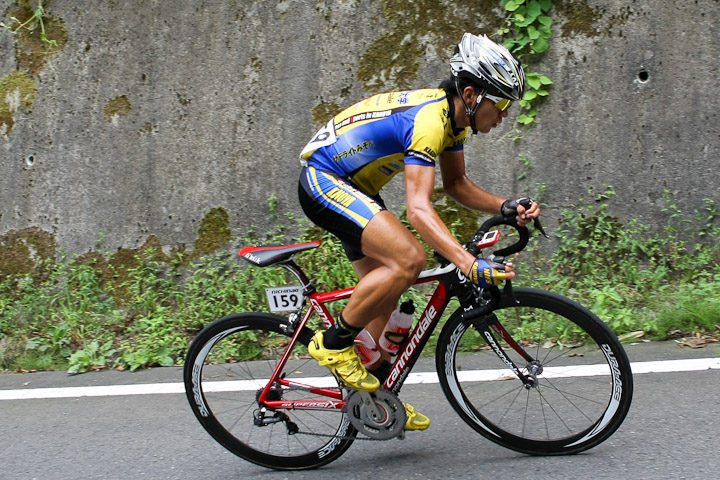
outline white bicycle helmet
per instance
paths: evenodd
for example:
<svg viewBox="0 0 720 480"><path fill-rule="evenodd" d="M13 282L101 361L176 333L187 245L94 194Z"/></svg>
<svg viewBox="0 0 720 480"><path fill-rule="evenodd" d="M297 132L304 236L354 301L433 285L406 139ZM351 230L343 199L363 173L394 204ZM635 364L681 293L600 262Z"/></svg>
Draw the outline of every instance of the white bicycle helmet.
<svg viewBox="0 0 720 480"><path fill-rule="evenodd" d="M522 66L505 47L489 39L486 35L478 36L466 32L456 48L454 56L450 60L452 75L457 79L466 79L491 95L509 99L515 101L521 100L524 94L526 79Z"/></svg>

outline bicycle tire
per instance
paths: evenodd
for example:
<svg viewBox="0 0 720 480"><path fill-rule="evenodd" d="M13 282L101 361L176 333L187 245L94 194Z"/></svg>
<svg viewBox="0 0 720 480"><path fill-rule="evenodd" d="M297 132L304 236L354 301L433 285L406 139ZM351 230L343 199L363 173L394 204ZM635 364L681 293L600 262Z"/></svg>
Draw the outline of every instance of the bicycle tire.
<svg viewBox="0 0 720 480"><path fill-rule="evenodd" d="M345 414L335 410L281 410L288 420L261 426L254 425L255 414L259 411L257 395L267 385L267 381L285 350L290 337L288 320L277 315L262 313L242 313L224 317L213 322L201 331L190 345L184 367L184 382L187 397L194 414L208 433L229 451L250 462L277 470L299 470L316 468L329 463L341 456L351 445L357 432ZM288 379L295 377L300 381L320 382L329 388L340 387L328 369L319 366L316 361L304 354L306 350L291 357L282 373ZM296 388L276 389L274 400L318 399L325 402L329 399ZM306 328L298 338L305 348L314 333ZM299 428L300 433L290 433L287 428L290 421Z"/></svg>
<svg viewBox="0 0 720 480"><path fill-rule="evenodd" d="M486 438L507 448L530 455L566 455L579 453L600 444L614 433L626 417L632 400L633 382L630 364L624 349L612 331L592 312L571 300L553 293L529 288L514 288L514 299L503 298L499 307L491 314L530 355L542 362L543 371L538 375L536 386L528 388L494 351L493 347L472 321L463 320L461 309L450 316L439 337L436 358L436 364L442 389L449 402L466 423ZM523 373L528 374L528 362L510 348L500 335L493 335L495 343Z"/></svg>

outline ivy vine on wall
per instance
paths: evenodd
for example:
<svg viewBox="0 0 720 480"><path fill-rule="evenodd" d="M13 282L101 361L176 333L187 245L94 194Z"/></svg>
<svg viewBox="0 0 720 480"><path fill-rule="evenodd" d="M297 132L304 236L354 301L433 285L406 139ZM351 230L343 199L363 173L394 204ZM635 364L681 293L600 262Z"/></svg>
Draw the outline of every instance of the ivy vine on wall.
<svg viewBox="0 0 720 480"><path fill-rule="evenodd" d="M48 47L58 47L57 39L49 38L45 25L44 19L46 16L42 0L37 0L35 8L32 8L31 2L27 1L11 0L10 4L17 4L31 9L31 16L23 20L11 15L8 23L0 22L0 28L6 29L14 34L23 29L33 32L36 28L40 27L40 35L42 42L46 43Z"/></svg>
<svg viewBox="0 0 720 480"><path fill-rule="evenodd" d="M523 110L517 117L517 123L528 125L536 121L537 105L542 98L548 95L548 88L553 82L549 77L529 70L528 63L537 55L541 54L547 50L552 32L551 28L553 21L548 14L553 5L552 0L503 0L503 5L507 13L505 24L496 33L506 38L504 44L522 63L526 73L527 85L525 95L519 103Z"/></svg>

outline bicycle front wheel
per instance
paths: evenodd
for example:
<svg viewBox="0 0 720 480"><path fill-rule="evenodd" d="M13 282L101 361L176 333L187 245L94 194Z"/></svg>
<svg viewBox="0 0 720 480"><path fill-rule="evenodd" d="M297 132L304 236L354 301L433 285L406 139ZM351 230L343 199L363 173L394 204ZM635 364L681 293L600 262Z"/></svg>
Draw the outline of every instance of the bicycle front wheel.
<svg viewBox="0 0 720 480"><path fill-rule="evenodd" d="M631 404L633 383L630 365L624 349L610 329L589 310L562 296L541 290L515 288L515 299L504 298L499 308L487 317L473 321L462 320L462 310L456 311L448 320L439 337L436 360L439 379L446 397L465 422L489 440L516 451L536 455L574 454L596 446L613 434L623 421ZM527 355L520 355L501 334L500 324ZM521 381L517 372L533 379L531 385ZM483 323L491 325L489 331L483 331ZM513 371L511 363L519 370Z"/></svg>
<svg viewBox="0 0 720 480"><path fill-rule="evenodd" d="M291 337L287 320L281 316L259 313L247 313L227 316L213 322L200 332L189 348L184 368L184 380L187 398L197 419L212 437L231 452L253 463L278 470L295 470L315 468L335 460L349 448L357 434L346 415L337 410L326 409L306 410L285 409L261 412L258 399L281 358L286 351ZM272 400L318 400L318 404L329 405L328 399L311 393L301 386L310 384L332 388L341 388L329 371L305 354L312 332L306 329L299 337L299 343L281 374L282 378L299 382L289 387L274 386L267 396Z"/></svg>

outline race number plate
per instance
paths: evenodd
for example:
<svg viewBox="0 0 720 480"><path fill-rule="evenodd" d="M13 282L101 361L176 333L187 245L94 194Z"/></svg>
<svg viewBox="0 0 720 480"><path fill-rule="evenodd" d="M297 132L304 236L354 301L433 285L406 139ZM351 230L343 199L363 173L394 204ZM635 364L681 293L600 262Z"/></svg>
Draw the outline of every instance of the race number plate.
<svg viewBox="0 0 720 480"><path fill-rule="evenodd" d="M266 288L266 292L270 309L273 312L292 311L297 310L301 307L303 298L302 289L300 286L285 286L283 287Z"/></svg>

